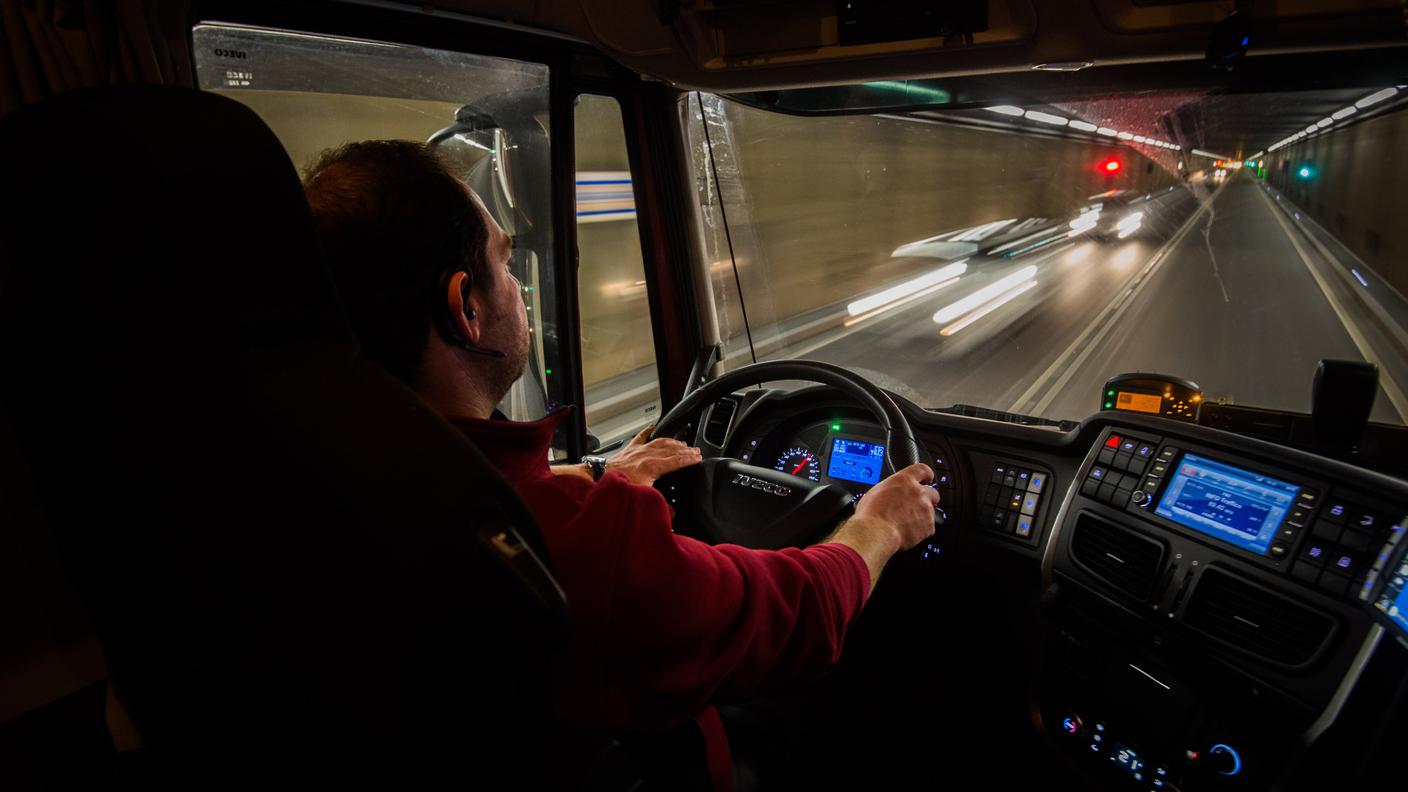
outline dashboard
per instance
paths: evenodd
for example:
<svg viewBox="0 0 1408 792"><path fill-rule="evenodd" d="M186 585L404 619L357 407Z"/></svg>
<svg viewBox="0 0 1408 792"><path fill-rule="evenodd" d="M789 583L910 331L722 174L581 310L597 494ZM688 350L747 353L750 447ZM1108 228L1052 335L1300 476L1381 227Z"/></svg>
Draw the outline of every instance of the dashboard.
<svg viewBox="0 0 1408 792"><path fill-rule="evenodd" d="M945 519L934 537L904 563L923 568L942 558L980 557L984 576L1004 566L1039 590L1040 635L1028 665L1031 722L1051 747L1102 789L1314 788L1311 781L1339 778L1348 756L1369 768L1377 734L1404 728L1402 707L1384 706L1385 697L1402 703L1408 663L1408 542L1401 541L1408 510L1408 483L1300 450L1163 417L1106 410L1068 431L922 410L897 398L913 427L924 460L936 469ZM866 414L826 387L787 391L757 390L736 394L724 448L728 454L760 466L847 488L860 498L879 478L884 436Z"/></svg>

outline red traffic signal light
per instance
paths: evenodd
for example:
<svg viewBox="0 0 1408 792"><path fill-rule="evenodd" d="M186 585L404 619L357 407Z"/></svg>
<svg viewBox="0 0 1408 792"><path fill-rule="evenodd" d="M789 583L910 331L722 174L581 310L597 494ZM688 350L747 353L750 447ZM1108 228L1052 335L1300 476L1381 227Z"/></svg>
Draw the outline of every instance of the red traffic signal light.
<svg viewBox="0 0 1408 792"><path fill-rule="evenodd" d="M1108 175L1112 175L1118 172L1121 167L1121 163L1116 159L1108 159L1102 165L1102 170Z"/></svg>

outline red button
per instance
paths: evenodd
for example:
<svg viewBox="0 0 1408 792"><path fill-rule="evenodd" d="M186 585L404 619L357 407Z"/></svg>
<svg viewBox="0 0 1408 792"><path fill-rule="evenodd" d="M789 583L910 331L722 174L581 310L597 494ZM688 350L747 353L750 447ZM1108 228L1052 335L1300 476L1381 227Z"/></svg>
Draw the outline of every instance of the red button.
<svg viewBox="0 0 1408 792"><path fill-rule="evenodd" d="M1111 435L1104 445L1110 448L1118 448L1121 443L1121 438L1115 435Z"/></svg>

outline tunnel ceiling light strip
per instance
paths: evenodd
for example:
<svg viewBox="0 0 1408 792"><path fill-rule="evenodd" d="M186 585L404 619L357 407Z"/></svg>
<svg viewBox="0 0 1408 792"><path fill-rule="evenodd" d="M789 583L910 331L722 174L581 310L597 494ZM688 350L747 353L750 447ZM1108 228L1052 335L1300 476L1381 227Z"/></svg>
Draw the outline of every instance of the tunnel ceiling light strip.
<svg viewBox="0 0 1408 792"><path fill-rule="evenodd" d="M937 311L933 316L933 322L940 324L947 323L1014 287L1032 279L1037 273L1037 265L1028 265L1018 271L974 292L967 296Z"/></svg>
<svg viewBox="0 0 1408 792"><path fill-rule="evenodd" d="M1182 150L1180 146L1150 137L1117 130L1112 128L1099 126L1079 119L1068 119L1062 116L1037 110L1027 110L1011 105L997 105L980 108L987 111L1012 117L1022 117L1028 120L1055 126L1062 126L1084 132L1094 132L1102 136L1115 137L1121 140L1162 147L1177 151Z"/></svg>
<svg viewBox="0 0 1408 792"><path fill-rule="evenodd" d="M992 300L966 316L962 319L941 329L940 335L947 337L960 331L1024 293L1038 285L1034 279L1021 284Z"/></svg>
<svg viewBox="0 0 1408 792"><path fill-rule="evenodd" d="M1354 106L1359 109L1363 109L1379 103L1395 96L1400 90L1396 87L1389 87L1369 95L1357 101Z"/></svg>
<svg viewBox="0 0 1408 792"><path fill-rule="evenodd" d="M1190 151L1194 155L1217 160L1227 160L1232 158L1226 156L1205 151L1200 149L1195 148Z"/></svg>
<svg viewBox="0 0 1408 792"><path fill-rule="evenodd" d="M1069 120L1060 116L1039 111L1029 110L1024 113L1026 119L1056 126L1066 126Z"/></svg>
<svg viewBox="0 0 1408 792"><path fill-rule="evenodd" d="M1385 88L1368 95L1355 102L1353 106L1348 106L1336 111L1329 116L1267 147L1267 151L1274 151L1305 137L1319 132L1342 120L1354 115L1360 110L1380 103L1397 95L1403 86Z"/></svg>
<svg viewBox="0 0 1408 792"><path fill-rule="evenodd" d="M868 297L847 304L847 313L854 317L901 299L946 280L954 279L966 272L967 264L965 259L945 266L920 276L888 288Z"/></svg>

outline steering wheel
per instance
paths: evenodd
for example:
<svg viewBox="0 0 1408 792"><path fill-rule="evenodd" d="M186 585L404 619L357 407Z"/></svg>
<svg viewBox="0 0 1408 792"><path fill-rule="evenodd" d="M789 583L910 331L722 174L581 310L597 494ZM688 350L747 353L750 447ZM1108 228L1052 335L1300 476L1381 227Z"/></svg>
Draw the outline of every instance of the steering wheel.
<svg viewBox="0 0 1408 792"><path fill-rule="evenodd" d="M699 445L704 457L702 463L664 476L655 484L686 518L692 536L714 544L727 543L762 549L776 549L809 545L852 511L855 496L846 489L723 456L723 448L708 442L700 432ZM908 421L890 396L865 378L830 363L794 360L753 363L726 373L694 390L659 420L651 437L675 437L707 406L741 386L777 380L802 380L832 386L865 407L884 432L886 452L885 474L920 462L920 452Z"/></svg>

